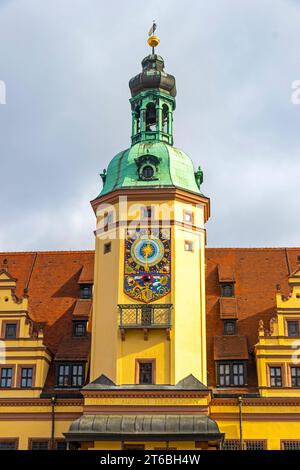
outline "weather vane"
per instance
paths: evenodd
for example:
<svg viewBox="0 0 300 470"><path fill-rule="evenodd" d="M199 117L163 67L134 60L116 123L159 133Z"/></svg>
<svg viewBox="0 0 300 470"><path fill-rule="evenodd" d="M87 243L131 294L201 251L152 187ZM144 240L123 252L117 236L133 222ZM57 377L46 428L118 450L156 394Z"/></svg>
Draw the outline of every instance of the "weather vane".
<svg viewBox="0 0 300 470"><path fill-rule="evenodd" d="M157 28L157 23L156 25L155 20L153 20L153 23L149 31L148 36L149 36L147 41L150 46L151 48L152 46L152 54L154 54L154 50L156 46L160 43L160 41L158 37L154 35L154 33Z"/></svg>

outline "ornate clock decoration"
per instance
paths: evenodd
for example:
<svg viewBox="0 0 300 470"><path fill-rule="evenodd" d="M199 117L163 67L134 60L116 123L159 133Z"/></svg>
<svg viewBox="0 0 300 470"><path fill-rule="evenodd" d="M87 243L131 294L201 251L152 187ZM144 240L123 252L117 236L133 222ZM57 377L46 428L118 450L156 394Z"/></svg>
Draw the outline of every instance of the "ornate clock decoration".
<svg viewBox="0 0 300 470"><path fill-rule="evenodd" d="M171 263L170 240L170 234L169 230L155 229L140 229L131 233L129 232L125 241L125 262L124 285L125 293L133 299L147 303L154 301L166 295L170 292L170 267Z"/></svg>

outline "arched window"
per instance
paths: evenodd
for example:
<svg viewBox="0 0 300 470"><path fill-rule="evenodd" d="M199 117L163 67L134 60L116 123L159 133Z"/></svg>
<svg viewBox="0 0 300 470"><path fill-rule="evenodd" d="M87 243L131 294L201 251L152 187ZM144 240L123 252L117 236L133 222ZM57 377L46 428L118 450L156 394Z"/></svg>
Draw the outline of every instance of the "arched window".
<svg viewBox="0 0 300 470"><path fill-rule="evenodd" d="M141 118L140 108L138 105L135 109L135 113L136 127L136 133L139 133L141 130L141 121L140 117Z"/></svg>
<svg viewBox="0 0 300 470"><path fill-rule="evenodd" d="M157 127L156 116L156 111L155 104L153 103L149 103L146 108L146 131L151 132L156 131Z"/></svg>
<svg viewBox="0 0 300 470"><path fill-rule="evenodd" d="M167 105L165 104L164 103L162 110L162 129L163 133L168 133L169 125L169 109Z"/></svg>

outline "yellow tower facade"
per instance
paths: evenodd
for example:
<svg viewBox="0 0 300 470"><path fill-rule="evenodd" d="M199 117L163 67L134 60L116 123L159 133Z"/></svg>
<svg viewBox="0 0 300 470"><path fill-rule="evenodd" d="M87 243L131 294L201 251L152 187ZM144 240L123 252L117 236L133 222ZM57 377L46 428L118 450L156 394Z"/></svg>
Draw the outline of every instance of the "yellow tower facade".
<svg viewBox="0 0 300 470"><path fill-rule="evenodd" d="M191 159L183 152L173 146L173 116L176 92L175 78L164 71L164 60L153 50L159 41L151 36L152 53L142 61L142 72L130 80L132 120L131 147L117 154L102 175L103 188L100 194L92 203L97 220L96 243L91 366L91 379L95 380L103 374L117 385L174 385L191 374L201 382L206 385L205 268L205 223L209 216L209 200L201 193L200 186L203 176L201 169L195 172Z"/></svg>
<svg viewBox="0 0 300 470"><path fill-rule="evenodd" d="M138 384L140 363L152 364L152 384L175 384L190 374L205 384L206 380L205 287L205 232L204 225L209 213L209 201L205 197L174 188L152 190L151 195L143 190L122 190L115 194L101 197L92 203L97 215L95 274L91 368L91 380L103 374L117 384ZM147 273L147 249L157 249L157 264L150 260ZM140 259L140 274L135 274L138 254L137 249L146 250L145 260ZM155 277L153 283L161 281L159 288L151 290L147 276Z"/></svg>

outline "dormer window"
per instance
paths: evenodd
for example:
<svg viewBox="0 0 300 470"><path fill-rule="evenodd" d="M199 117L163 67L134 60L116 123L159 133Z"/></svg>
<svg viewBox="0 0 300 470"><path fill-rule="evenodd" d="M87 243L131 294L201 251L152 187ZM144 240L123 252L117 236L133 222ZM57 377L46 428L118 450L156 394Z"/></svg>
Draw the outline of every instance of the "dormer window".
<svg viewBox="0 0 300 470"><path fill-rule="evenodd" d="M246 362L230 361L226 361L217 363L217 387L238 387L246 385Z"/></svg>
<svg viewBox="0 0 300 470"><path fill-rule="evenodd" d="M73 324L73 336L77 337L81 337L86 336L86 330L87 322L85 321L74 321Z"/></svg>
<svg viewBox="0 0 300 470"><path fill-rule="evenodd" d="M148 162L147 162L139 168L139 176L140 180L146 181L150 181L156 179L157 179L156 176L157 169L156 169L155 165L151 164Z"/></svg>
<svg viewBox="0 0 300 470"><path fill-rule="evenodd" d="M154 174L154 169L153 167L149 165L145 165L142 170L142 173L143 179L147 180L151 180L153 178Z"/></svg>
<svg viewBox="0 0 300 470"><path fill-rule="evenodd" d="M223 283L220 285L221 289L221 296L224 297L234 297L234 283Z"/></svg>
<svg viewBox="0 0 300 470"><path fill-rule="evenodd" d="M91 284L88 284L84 285L80 285L80 298L83 299L91 299L92 297L92 286Z"/></svg>
<svg viewBox="0 0 300 470"><path fill-rule="evenodd" d="M227 320L227 319L222 321L223 325L223 335L226 336L231 335L235 335L237 332L237 324L236 320Z"/></svg>
<svg viewBox="0 0 300 470"><path fill-rule="evenodd" d="M63 387L70 388L81 388L84 384L84 364L80 363L63 363L57 364L56 375L56 386L63 388Z"/></svg>
<svg viewBox="0 0 300 470"><path fill-rule="evenodd" d="M158 178L158 169L160 161L161 160L157 157L152 155L144 155L137 158L136 161L138 172L139 179L143 181L148 181L157 180Z"/></svg>

